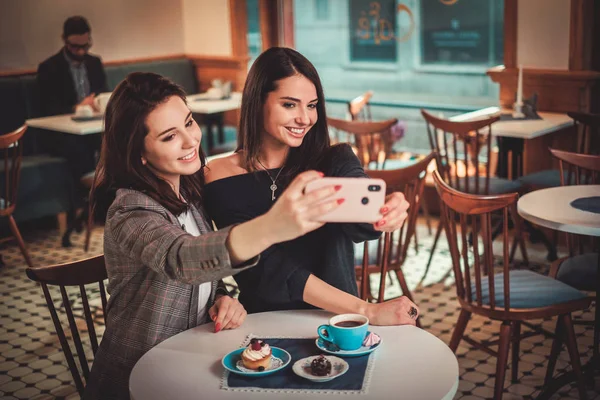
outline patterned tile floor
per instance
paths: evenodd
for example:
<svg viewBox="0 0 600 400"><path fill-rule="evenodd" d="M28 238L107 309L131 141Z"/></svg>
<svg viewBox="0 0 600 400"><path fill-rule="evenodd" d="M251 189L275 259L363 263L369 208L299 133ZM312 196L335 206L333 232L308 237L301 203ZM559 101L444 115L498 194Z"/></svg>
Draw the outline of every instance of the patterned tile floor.
<svg viewBox="0 0 600 400"><path fill-rule="evenodd" d="M75 390L40 288L26 277L24 261L16 245L7 242L0 249L5 265L0 272L0 399L79 399ZM451 264L445 240L441 240L433 264L424 279L423 275L432 239L427 233L424 223L418 226L419 238L419 252L411 254L404 268L409 285L414 291L415 299L421 309L423 327L447 343L459 312L451 271ZM519 383L511 384L508 370L504 399L529 399L538 394L542 384L552 341L541 336L535 336L522 341L519 368ZM102 249L102 228L93 231L90 253L86 254L82 249L83 235L73 235L74 248L61 249L59 232L49 229L30 229L24 232L34 263L41 265L70 261L101 253ZM492 398L496 360L486 353L472 348L463 342L457 353L460 370L460 383L456 399ZM497 339L499 324L474 316L467 329L474 337L480 339ZM593 332L590 326L576 325L575 329L582 361L587 361L591 354ZM544 251L532 245L529 249L532 269L544 273L548 270ZM575 386L565 386L554 398L578 398ZM394 277L386 289L386 297L394 297L401 293ZM575 320L593 320L593 307L574 316ZM589 398L600 399L600 379L596 378L596 388L588 393ZM568 367L568 356L563 349L558 366L561 370ZM554 329L554 321L535 321L549 331ZM378 282L378 277L372 276L373 282ZM96 329L102 333L102 325Z"/></svg>

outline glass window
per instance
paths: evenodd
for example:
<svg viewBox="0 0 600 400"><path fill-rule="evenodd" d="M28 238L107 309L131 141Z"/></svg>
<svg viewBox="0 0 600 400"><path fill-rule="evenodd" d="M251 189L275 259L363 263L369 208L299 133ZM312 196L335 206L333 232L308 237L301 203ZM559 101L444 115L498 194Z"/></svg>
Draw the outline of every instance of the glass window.
<svg viewBox="0 0 600 400"><path fill-rule="evenodd" d="M448 64L481 65L489 66L502 63L503 47L503 37L502 33L503 19L503 9L497 6L502 2L475 0L421 0L421 28L420 32L422 49L421 64Z"/></svg>
<svg viewBox="0 0 600 400"><path fill-rule="evenodd" d="M260 26L259 0L246 0L247 10L247 22L248 30L247 34L248 52L250 58L249 67L262 51L262 42Z"/></svg>
<svg viewBox="0 0 600 400"><path fill-rule="evenodd" d="M351 61L358 61L376 62L387 61L396 61L397 53L397 49L395 37L396 25L396 7L395 0L382 0L378 1L366 0L350 0L350 45Z"/></svg>
<svg viewBox="0 0 600 400"><path fill-rule="evenodd" d="M294 31L295 48L310 60L318 71L326 94L328 115L346 119L349 101L369 91L374 91L370 103L371 117L375 120L397 118L405 122L406 135L397 143L398 147L425 153L430 150L424 122L419 110L424 108L439 116L448 117L461 113L498 104L499 88L486 74L487 67L503 63L503 30L504 0L294 0Z"/></svg>

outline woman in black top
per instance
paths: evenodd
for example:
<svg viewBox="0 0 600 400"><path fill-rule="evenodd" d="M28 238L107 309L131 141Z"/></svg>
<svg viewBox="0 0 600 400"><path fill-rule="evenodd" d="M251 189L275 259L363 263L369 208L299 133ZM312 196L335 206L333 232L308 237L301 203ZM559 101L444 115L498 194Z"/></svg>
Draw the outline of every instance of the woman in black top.
<svg viewBox="0 0 600 400"><path fill-rule="evenodd" d="M296 198L283 191L301 172L315 169L323 172L325 176L346 177L367 177L364 171L349 145L330 146L326 118L325 101L319 77L313 65L299 53L289 48L271 48L258 57L249 72L243 92L238 149L233 155L215 160L208 165L204 193L205 206L209 214L219 228L249 220L265 213L276 203L284 208ZM255 268L239 273L236 277L241 292L239 300L249 312L318 307L337 313L359 313L367 316L373 325L414 324L419 309L406 297L379 304L370 304L358 298L355 278L353 242L377 239L382 231L394 231L401 226L407 214L408 204L400 192L388 196L381 211L382 219L374 224L324 224L313 221L311 228L319 228L308 234L270 247L261 254L261 259ZM266 232L270 226L262 226Z"/></svg>

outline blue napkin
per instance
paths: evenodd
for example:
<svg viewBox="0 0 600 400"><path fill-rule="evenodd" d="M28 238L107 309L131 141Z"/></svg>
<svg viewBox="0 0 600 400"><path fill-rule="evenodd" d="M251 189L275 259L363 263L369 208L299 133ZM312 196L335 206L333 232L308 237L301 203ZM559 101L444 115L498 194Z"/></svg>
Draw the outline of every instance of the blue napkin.
<svg viewBox="0 0 600 400"><path fill-rule="evenodd" d="M581 210L599 214L600 212L600 196L581 198L574 200L570 203L572 207Z"/></svg>
<svg viewBox="0 0 600 400"><path fill-rule="evenodd" d="M328 390L361 391L365 385L365 380L368 362L375 352L361 357L343 358L349 365L349 370L343 375L328 382L316 383L300 377L295 374L292 369L293 363L303 358L314 355L323 354L315 345L315 338L309 339L264 339L269 345L281 348L289 352L292 358L290 364L283 369L271 375L258 378L250 377L229 373L226 384L231 388L260 388L267 389Z"/></svg>

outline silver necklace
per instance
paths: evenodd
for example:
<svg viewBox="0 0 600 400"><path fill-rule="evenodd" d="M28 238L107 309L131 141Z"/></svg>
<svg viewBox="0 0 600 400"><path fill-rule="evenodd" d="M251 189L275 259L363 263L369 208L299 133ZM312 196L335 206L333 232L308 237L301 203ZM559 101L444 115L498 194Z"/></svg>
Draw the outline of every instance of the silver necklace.
<svg viewBox="0 0 600 400"><path fill-rule="evenodd" d="M277 190L278 186L276 185L276 181L278 178L283 168L283 165L279 170L277 176L273 179L267 168L257 159L257 160L260 165L265 171L269 177L272 182L272 186L271 184L270 189L272 192L272 201L275 201L276 197L275 196L275 191Z"/></svg>

